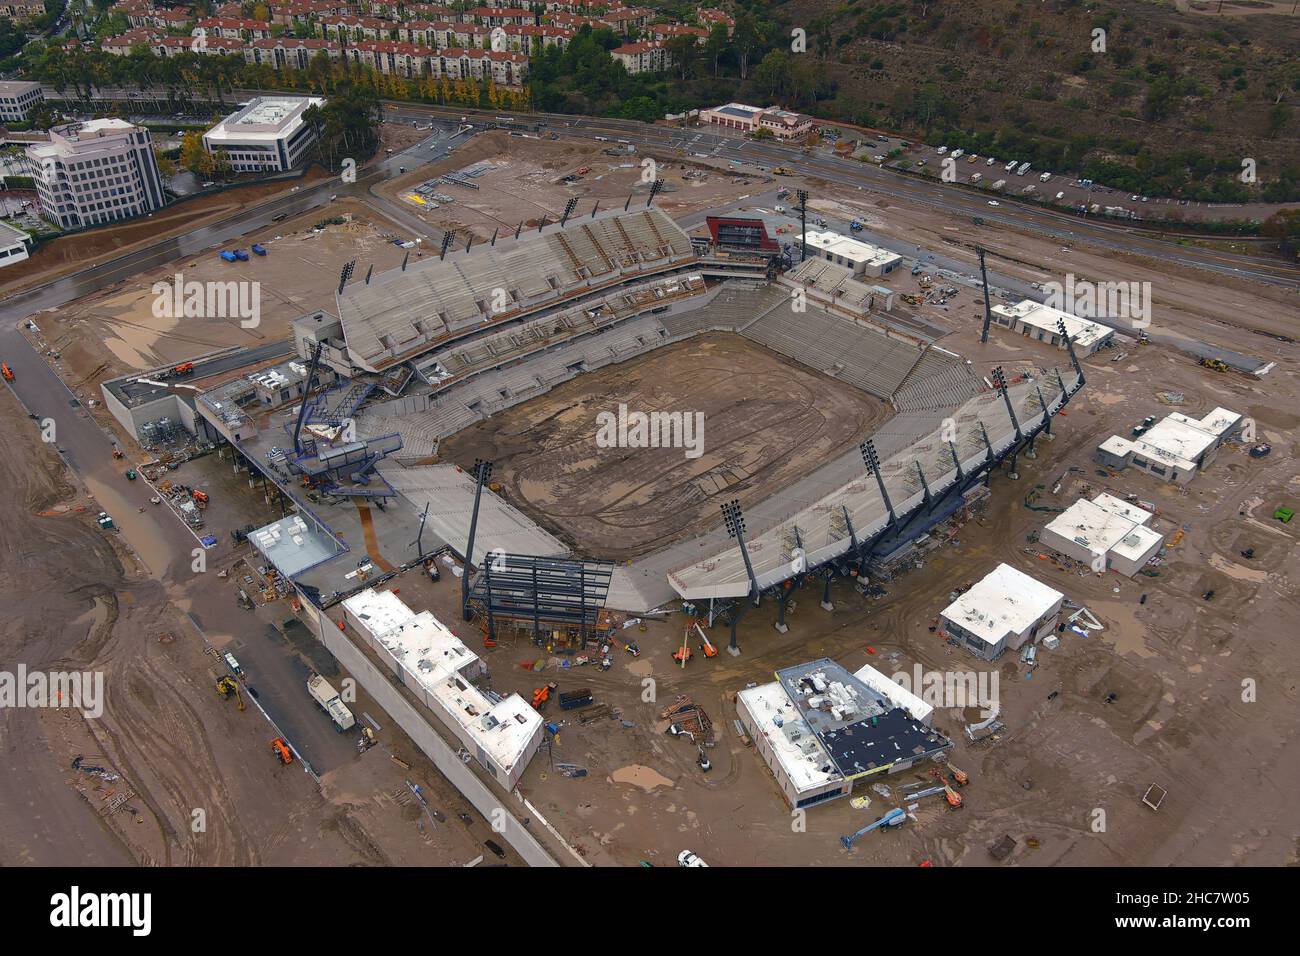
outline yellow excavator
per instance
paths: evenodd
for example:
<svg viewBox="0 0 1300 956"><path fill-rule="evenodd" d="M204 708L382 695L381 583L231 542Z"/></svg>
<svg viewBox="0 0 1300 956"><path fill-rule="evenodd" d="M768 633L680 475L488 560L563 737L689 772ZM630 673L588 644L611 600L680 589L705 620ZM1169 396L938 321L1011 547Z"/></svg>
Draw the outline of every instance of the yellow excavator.
<svg viewBox="0 0 1300 956"><path fill-rule="evenodd" d="M216 683L216 691L222 698L227 700L233 695L237 702L238 711L244 711L246 707L240 690L238 681L233 677L227 675L218 679Z"/></svg>

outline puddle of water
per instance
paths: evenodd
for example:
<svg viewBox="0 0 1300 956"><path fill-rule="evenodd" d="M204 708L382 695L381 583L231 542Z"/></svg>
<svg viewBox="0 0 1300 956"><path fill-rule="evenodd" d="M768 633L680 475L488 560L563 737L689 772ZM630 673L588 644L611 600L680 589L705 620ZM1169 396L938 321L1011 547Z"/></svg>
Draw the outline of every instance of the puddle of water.
<svg viewBox="0 0 1300 956"><path fill-rule="evenodd" d="M1155 652L1148 649L1144 639L1147 627L1138 619L1136 611L1138 606L1118 602L1093 600L1089 602L1089 608L1107 627L1094 635L1113 645L1117 653L1134 653L1143 658L1155 657Z"/></svg>
<svg viewBox="0 0 1300 956"><path fill-rule="evenodd" d="M648 791L660 786L673 787L673 781L649 767L633 764L615 770L611 775L612 780L617 783L624 783L633 785Z"/></svg>
<svg viewBox="0 0 1300 956"><path fill-rule="evenodd" d="M88 475L82 475L83 480L101 509L107 512L137 555L154 577L160 578L166 571L176 552L160 532L156 522L160 519L173 520L170 515L157 515L151 512L141 514L137 511L140 505L133 503L114 487Z"/></svg>

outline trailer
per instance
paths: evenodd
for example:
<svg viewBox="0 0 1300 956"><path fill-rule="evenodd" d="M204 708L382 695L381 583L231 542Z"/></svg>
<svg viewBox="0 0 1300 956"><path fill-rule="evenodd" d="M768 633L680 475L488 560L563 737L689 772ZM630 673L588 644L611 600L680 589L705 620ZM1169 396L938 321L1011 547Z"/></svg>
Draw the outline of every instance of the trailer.
<svg viewBox="0 0 1300 956"><path fill-rule="evenodd" d="M234 262L238 260L235 253L228 251L221 251L218 257L227 262Z"/></svg>
<svg viewBox="0 0 1300 956"><path fill-rule="evenodd" d="M250 247L253 253L259 256L266 256L267 252L266 248L260 244L255 243Z"/></svg>
<svg viewBox="0 0 1300 956"><path fill-rule="evenodd" d="M312 697L334 722L337 732L344 732L355 725L355 718L340 698L338 692L319 673L308 677L307 688Z"/></svg>
<svg viewBox="0 0 1300 956"><path fill-rule="evenodd" d="M562 693L559 697L560 709L565 710L577 709L591 705L593 701L592 691L588 688L583 688L578 690Z"/></svg>
<svg viewBox="0 0 1300 956"><path fill-rule="evenodd" d="M245 251L241 249L236 249L233 254L238 261L245 262L249 261L249 254Z"/></svg>

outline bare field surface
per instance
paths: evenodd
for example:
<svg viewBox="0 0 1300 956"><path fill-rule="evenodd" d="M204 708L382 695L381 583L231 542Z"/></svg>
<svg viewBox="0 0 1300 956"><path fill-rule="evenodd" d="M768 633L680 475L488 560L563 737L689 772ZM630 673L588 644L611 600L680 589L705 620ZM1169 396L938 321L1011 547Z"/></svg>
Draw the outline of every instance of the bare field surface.
<svg viewBox="0 0 1300 956"><path fill-rule="evenodd" d="M467 466L476 458L492 459L508 499L585 554L620 560L660 548L717 519L717 508L724 498L738 498L745 503L764 499L806 472L811 465L831 458L864 437L887 416L887 407L871 396L790 362L736 335L710 334L660 349L648 356L579 377L541 397L501 413L442 442L440 457ZM617 414L621 403L631 412L703 413L702 454L690 459L683 448L599 447L596 439L599 413Z"/></svg>
<svg viewBox="0 0 1300 956"><path fill-rule="evenodd" d="M766 188L767 178L730 173L654 151L612 157L602 150L619 144L525 138L496 130L475 136L448 156L431 153L432 162L409 170L405 175L374 188L378 194L403 206L435 228L455 230L462 239L470 233L479 241L489 240L495 230L511 235L519 224L535 229L544 216L551 223L559 220L569 199L579 200L573 216L588 215L598 200L603 210L622 206L633 193L632 206L645 205L648 187L643 183L643 160L648 156L656 160L655 174L667 184L655 203L675 218L735 200ZM415 194L415 188L428 180L466 169L479 163L490 163L494 168L471 180L479 190L442 184L436 190L455 199L451 204ZM581 177L567 183L560 181L570 175ZM688 172L703 178L682 178Z"/></svg>
<svg viewBox="0 0 1300 956"><path fill-rule="evenodd" d="M60 373L71 385L97 386L104 379L186 359L229 346L255 347L286 338L292 320L315 309L334 310L334 291L342 265L353 258L380 271L399 267L405 252L390 242L391 225L357 203L342 201L241 238L244 248L258 241L268 248L267 257L252 256L248 262L226 263L213 249L137 275L61 307L33 315L53 350L59 353ZM242 328L240 317L219 318L155 315L155 282L173 287L178 275L183 282L258 282L260 314L256 327ZM313 229L325 216L351 216L350 222Z"/></svg>

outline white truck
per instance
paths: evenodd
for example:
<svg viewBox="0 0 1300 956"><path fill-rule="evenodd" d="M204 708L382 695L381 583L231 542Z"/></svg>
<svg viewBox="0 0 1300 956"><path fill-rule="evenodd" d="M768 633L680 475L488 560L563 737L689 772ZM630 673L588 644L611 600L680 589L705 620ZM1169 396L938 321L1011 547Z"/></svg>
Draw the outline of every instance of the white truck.
<svg viewBox="0 0 1300 956"><path fill-rule="evenodd" d="M307 686L310 694L334 722L337 732L343 732L355 726L355 718L331 684L318 674L308 677Z"/></svg>
<svg viewBox="0 0 1300 956"><path fill-rule="evenodd" d="M1006 183L1006 179L1002 179L997 181L990 187L994 190L999 190L1003 188Z"/></svg>
<svg viewBox="0 0 1300 956"><path fill-rule="evenodd" d="M1051 172L1043 172L1039 177L1039 181L1043 183L1048 182L1051 178Z"/></svg>
<svg viewBox="0 0 1300 956"><path fill-rule="evenodd" d="M1018 167L1016 171L1016 175L1022 176L1029 170L1031 165L1029 162L1025 162Z"/></svg>

